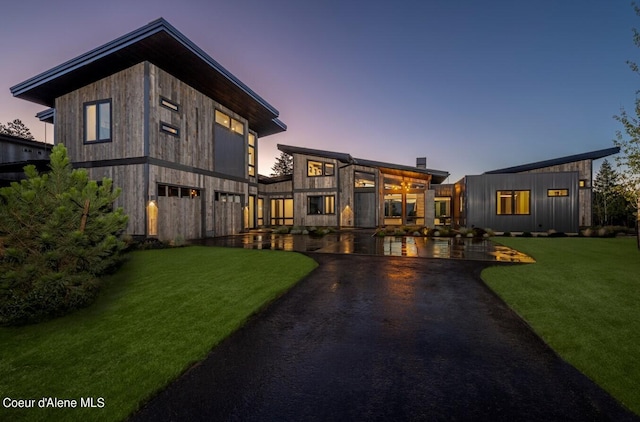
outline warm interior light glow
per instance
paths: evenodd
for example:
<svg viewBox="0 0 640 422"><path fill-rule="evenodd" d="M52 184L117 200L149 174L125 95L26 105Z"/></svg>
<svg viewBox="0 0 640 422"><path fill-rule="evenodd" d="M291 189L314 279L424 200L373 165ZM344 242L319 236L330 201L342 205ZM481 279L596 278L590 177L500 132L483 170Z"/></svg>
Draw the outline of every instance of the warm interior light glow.
<svg viewBox="0 0 640 422"><path fill-rule="evenodd" d="M158 234L157 229L158 231L158 207L155 201L151 200L148 204L147 208L148 224L148 236L157 236Z"/></svg>

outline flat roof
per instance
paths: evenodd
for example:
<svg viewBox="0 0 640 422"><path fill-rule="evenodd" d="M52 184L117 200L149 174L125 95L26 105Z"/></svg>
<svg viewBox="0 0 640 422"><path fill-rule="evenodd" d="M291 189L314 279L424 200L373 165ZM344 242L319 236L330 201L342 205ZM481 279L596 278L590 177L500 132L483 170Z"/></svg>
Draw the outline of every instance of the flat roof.
<svg viewBox="0 0 640 422"><path fill-rule="evenodd" d="M620 152L620 147L613 147L611 148L603 149L580 154L573 155L547 160L500 169L485 172L484 174L494 174L517 173L535 170L542 168L566 164L586 160L594 160L616 154Z"/></svg>
<svg viewBox="0 0 640 422"><path fill-rule="evenodd" d="M262 98L161 17L138 29L29 79L10 88L11 93L16 97L49 107L55 107L56 98L139 63L148 61L242 116L248 119L250 128L258 133L261 137L285 131L287 126L278 119L279 112Z"/></svg>

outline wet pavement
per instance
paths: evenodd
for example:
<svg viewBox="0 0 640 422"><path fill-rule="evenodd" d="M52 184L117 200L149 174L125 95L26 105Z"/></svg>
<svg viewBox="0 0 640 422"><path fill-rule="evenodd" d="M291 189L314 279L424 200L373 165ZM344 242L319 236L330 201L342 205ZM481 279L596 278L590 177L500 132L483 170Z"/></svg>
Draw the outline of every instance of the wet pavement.
<svg viewBox="0 0 640 422"><path fill-rule="evenodd" d="M154 398L139 412L131 417L132 421L338 421L391 420L592 421L639 421L637 417L625 410L600 388L561 359L532 332L529 327L484 285L480 278L480 270L491 264L485 261L426 259L358 255L312 254L321 265L289 292L216 347L204 361L196 365Z"/></svg>
<svg viewBox="0 0 640 422"><path fill-rule="evenodd" d="M488 239L460 238L434 238L407 236L390 236L380 237L374 236L372 231L360 230L335 233L331 233L321 237L315 237L307 235L276 234L270 233L250 233L238 235L207 239L198 243L213 246L238 247L253 249L266 249L305 252L373 255L460 259L499 262L513 262L530 263L535 261L527 255L507 247L495 244Z"/></svg>

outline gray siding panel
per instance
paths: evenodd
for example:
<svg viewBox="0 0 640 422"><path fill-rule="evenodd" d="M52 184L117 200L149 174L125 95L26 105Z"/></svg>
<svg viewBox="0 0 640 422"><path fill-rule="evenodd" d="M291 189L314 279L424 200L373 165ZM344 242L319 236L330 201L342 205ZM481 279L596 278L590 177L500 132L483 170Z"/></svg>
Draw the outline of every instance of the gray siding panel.
<svg viewBox="0 0 640 422"><path fill-rule="evenodd" d="M512 174L488 174L476 176L466 176L466 209L467 225L476 227L489 228L499 231L546 231L552 229L564 232L579 232L578 185L578 172L565 172L563 173ZM496 194L500 190L530 190L530 215L497 215ZM547 197L547 189L569 189L569 197Z"/></svg>
<svg viewBox="0 0 640 422"><path fill-rule="evenodd" d="M214 137L215 139L215 171L222 174L243 178L245 177L245 144L244 137L225 128L216 125Z"/></svg>

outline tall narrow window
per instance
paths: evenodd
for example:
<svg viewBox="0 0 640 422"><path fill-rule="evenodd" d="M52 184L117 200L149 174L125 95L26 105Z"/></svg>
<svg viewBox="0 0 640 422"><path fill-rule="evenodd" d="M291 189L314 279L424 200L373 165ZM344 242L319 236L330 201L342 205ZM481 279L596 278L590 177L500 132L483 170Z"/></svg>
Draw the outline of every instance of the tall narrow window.
<svg viewBox="0 0 640 422"><path fill-rule="evenodd" d="M111 100L102 100L84 104L84 140L86 143L95 142L106 142L111 141Z"/></svg>
<svg viewBox="0 0 640 422"><path fill-rule="evenodd" d="M254 134L250 133L248 135L248 172L249 176L256 176L255 165L256 167L255 158L256 158L255 153L255 144L256 138Z"/></svg>
<svg viewBox="0 0 640 422"><path fill-rule="evenodd" d="M520 191L497 191L497 196L496 211L498 215L526 215L530 214L530 191L526 190L522 190Z"/></svg>

